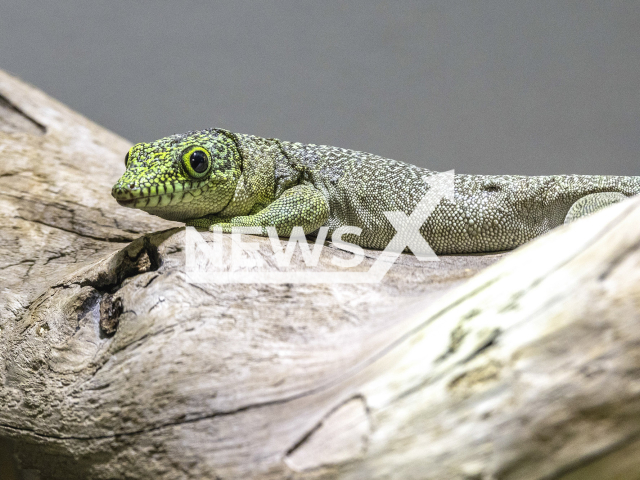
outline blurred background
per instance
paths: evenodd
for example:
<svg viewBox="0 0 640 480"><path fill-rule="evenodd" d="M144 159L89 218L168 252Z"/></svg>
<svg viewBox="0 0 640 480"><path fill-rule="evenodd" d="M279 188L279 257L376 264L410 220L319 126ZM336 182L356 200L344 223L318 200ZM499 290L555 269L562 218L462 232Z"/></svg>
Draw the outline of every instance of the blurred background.
<svg viewBox="0 0 640 480"><path fill-rule="evenodd" d="M88 117L132 141L149 141L174 133L217 126L244 133L363 150L437 170L491 174L640 174L640 1L558 1L516 2L512 0L458 1L239 1L188 1L112 0L108 2L3 0L0 6L0 67L37 86Z"/></svg>

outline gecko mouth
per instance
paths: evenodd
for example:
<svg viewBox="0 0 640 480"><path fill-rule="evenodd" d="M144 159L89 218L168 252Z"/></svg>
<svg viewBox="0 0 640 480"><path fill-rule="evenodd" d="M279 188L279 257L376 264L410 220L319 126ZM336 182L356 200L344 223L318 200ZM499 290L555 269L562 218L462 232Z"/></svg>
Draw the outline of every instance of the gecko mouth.
<svg viewBox="0 0 640 480"><path fill-rule="evenodd" d="M208 189L205 185L187 190L175 191L168 193L152 195L142 195L134 197L132 192L121 189L112 189L112 195L121 206L129 208L136 208L141 209L159 207L172 206L189 203L201 195Z"/></svg>
<svg viewBox="0 0 640 480"><path fill-rule="evenodd" d="M127 200L121 199L116 199L119 205L126 207L132 207L136 200L137 199L131 199Z"/></svg>
<svg viewBox="0 0 640 480"><path fill-rule="evenodd" d="M136 208L143 209L147 207L152 208L150 207L162 206L175 205L181 202L184 198L184 194L177 195L173 194L166 194L164 195L158 195L134 198L130 199L116 199L119 205L129 208Z"/></svg>

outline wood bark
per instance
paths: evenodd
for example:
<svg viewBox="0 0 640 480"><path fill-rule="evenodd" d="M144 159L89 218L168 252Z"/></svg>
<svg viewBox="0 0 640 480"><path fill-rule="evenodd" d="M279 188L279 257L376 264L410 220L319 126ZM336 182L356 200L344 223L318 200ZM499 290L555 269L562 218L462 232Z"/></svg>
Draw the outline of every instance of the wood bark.
<svg viewBox="0 0 640 480"><path fill-rule="evenodd" d="M185 275L185 230L180 225L116 205L109 190L124 168L123 158L130 144L20 81L0 71L0 443L1 478L57 479L236 478L269 479L640 479L640 202L634 198L555 231L510 254L440 257L440 261L422 263L404 254L379 284L192 284ZM255 237L256 257L265 268L276 270L269 240ZM348 255L327 244L316 271L331 269L331 256ZM367 251L364 267L371 265L380 252ZM299 252L295 253L294 264L305 269Z"/></svg>

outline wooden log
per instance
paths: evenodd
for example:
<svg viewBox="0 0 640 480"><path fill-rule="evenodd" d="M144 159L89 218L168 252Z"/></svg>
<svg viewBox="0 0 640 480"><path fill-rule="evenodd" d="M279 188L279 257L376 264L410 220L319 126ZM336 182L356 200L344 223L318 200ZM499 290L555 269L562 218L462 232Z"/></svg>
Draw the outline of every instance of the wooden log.
<svg viewBox="0 0 640 480"><path fill-rule="evenodd" d="M130 144L14 78L0 72L0 239L0 464L24 478L59 479L165 478L346 479L633 479L640 470L640 376L639 281L640 203L634 198L555 231L510 254L441 257L440 262L419 263L412 255L402 255L379 284L193 284L185 273L185 229L142 212L121 208L110 198L110 188L124 168L122 159ZM313 271L332 270L331 258L348 254L326 245L318 267L306 267L298 251L293 265ZM266 268L277 271L269 240L256 237L254 257ZM379 253L367 250L363 269L373 264Z"/></svg>

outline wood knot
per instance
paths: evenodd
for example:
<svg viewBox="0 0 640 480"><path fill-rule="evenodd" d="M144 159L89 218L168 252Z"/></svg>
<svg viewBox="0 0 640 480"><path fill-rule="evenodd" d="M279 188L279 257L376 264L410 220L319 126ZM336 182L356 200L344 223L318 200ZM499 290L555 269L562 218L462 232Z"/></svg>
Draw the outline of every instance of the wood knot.
<svg viewBox="0 0 640 480"><path fill-rule="evenodd" d="M121 298L110 294L105 294L102 298L100 306L100 328L103 333L108 336L112 336L116 332L119 322L119 317L123 311L123 307Z"/></svg>

